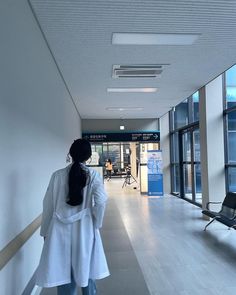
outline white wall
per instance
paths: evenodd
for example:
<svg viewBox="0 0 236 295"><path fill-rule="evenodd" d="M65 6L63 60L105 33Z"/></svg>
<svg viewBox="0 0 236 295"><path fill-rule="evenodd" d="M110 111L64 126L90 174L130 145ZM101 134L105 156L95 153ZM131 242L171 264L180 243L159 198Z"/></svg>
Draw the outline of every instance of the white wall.
<svg viewBox="0 0 236 295"><path fill-rule="evenodd" d="M83 119L82 122L82 128L83 132L106 132L104 131L120 132L119 126L124 124L125 128L124 132L131 131L158 131L159 129L159 123L158 119L126 119L122 120L116 119Z"/></svg>
<svg viewBox="0 0 236 295"><path fill-rule="evenodd" d="M20 248L18 252L8 263L1 271L0 280L1 287L0 294L3 295L7 294L20 295L25 287L27 283L32 276L35 269L35 267L38 263L38 252L41 251L42 246L43 242L39 234L39 229L25 244L24 246ZM26 295L30 295L30 293L26 293Z"/></svg>
<svg viewBox="0 0 236 295"><path fill-rule="evenodd" d="M80 136L81 132L81 120L64 85L28 4L26 0L0 0L0 35L1 39L0 54L0 143L0 161L1 165L0 176L0 249L4 248L7 244L41 213L42 207L42 200L51 174L54 170L65 166L65 158L72 140ZM0 276L1 294L20 295L34 272L37 264L42 245L37 233L25 244L2 270ZM17 288L11 287L17 282Z"/></svg>

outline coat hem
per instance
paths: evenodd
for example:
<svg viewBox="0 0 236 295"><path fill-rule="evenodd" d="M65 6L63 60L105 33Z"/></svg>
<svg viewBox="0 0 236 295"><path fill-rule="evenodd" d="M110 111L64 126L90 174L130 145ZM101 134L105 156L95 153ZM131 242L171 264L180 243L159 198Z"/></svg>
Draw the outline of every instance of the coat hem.
<svg viewBox="0 0 236 295"><path fill-rule="evenodd" d="M106 272L104 272L103 274L96 276L90 278L94 280L99 280L104 278L110 276L110 272L108 271Z"/></svg>
<svg viewBox="0 0 236 295"><path fill-rule="evenodd" d="M47 288L56 287L61 285L68 284L71 282L71 279L68 279L66 280L53 283L45 284L36 283L36 285L40 286L41 287ZM106 272L98 276L92 277L90 278L94 280L99 280L109 276L111 274L108 272ZM88 283L87 282L85 283L78 283L76 282L79 287L87 287Z"/></svg>
<svg viewBox="0 0 236 295"><path fill-rule="evenodd" d="M95 280L99 280L109 276L111 274L108 272L106 272L98 276L92 277L91 275L90 279ZM86 280L86 283L77 283L76 281L76 284L80 287L86 287L88 286L88 282Z"/></svg>
<svg viewBox="0 0 236 295"><path fill-rule="evenodd" d="M104 273L100 275L94 276L89 277L89 279L95 280L94 281L103 279L109 276L110 275L109 270L108 272L104 272ZM82 282L77 282L75 278L75 280L77 285L78 286L83 288L88 286L88 281L84 282L86 283Z"/></svg>
<svg viewBox="0 0 236 295"><path fill-rule="evenodd" d="M62 285L71 283L71 279L68 279L66 280L53 283L48 283L50 284L44 283L37 283L36 281L36 285L37 285L41 287L47 288L56 287Z"/></svg>

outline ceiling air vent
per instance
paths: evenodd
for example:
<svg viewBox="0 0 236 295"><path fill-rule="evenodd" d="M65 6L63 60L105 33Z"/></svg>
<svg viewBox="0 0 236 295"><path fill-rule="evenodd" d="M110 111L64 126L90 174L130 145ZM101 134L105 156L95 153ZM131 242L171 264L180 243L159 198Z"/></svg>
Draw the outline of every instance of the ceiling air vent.
<svg viewBox="0 0 236 295"><path fill-rule="evenodd" d="M168 64L162 65L164 64L160 65L113 65L113 70L112 77L115 78L156 78L160 76L163 70L167 65Z"/></svg>

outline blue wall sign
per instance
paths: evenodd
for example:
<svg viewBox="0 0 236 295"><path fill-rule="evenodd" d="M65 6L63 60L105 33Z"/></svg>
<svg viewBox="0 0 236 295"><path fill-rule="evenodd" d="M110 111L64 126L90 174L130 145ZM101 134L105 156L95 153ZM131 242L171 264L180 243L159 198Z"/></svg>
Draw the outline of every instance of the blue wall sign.
<svg viewBox="0 0 236 295"><path fill-rule="evenodd" d="M147 162L148 184L148 195L151 196L163 196L163 180L162 161L162 151L160 150L148 150L147 158Z"/></svg>

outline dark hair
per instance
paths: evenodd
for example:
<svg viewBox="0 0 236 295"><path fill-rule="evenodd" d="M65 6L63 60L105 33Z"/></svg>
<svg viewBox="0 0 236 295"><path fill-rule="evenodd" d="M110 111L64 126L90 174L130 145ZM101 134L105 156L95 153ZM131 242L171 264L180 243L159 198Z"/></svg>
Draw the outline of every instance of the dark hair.
<svg viewBox="0 0 236 295"><path fill-rule="evenodd" d="M69 191L67 200L67 204L71 205L72 206L76 206L82 204L83 200L83 189L86 185L87 181L87 173L80 163L84 162L89 159L92 153L90 144L87 140L83 139L78 139L73 142L73 143L70 148L69 153L73 159L73 163L70 170L69 175L69 182L68 180L69 187Z"/></svg>

